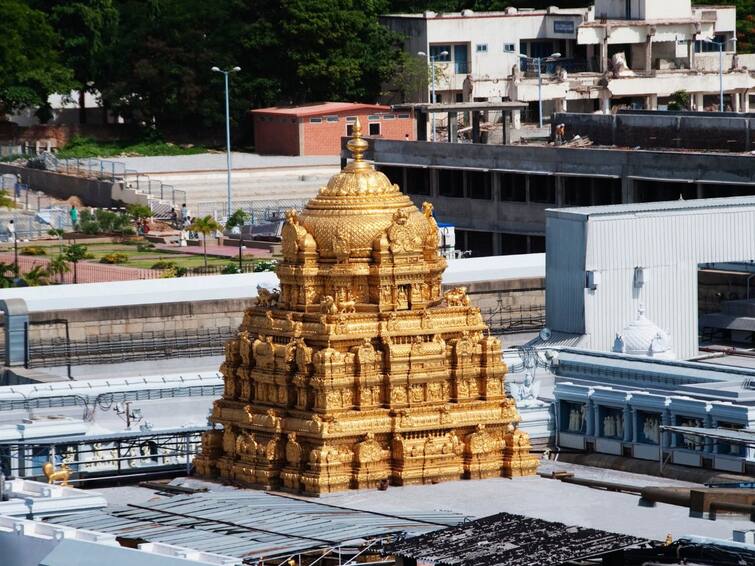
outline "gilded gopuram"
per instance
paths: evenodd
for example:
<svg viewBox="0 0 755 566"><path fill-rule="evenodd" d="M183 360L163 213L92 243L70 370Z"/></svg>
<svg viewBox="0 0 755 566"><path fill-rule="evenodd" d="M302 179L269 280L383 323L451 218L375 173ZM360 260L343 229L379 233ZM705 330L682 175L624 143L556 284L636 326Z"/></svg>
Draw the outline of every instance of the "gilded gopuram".
<svg viewBox="0 0 755 566"><path fill-rule="evenodd" d="M322 188L299 215L289 211L282 232L282 259L277 268L280 290L259 289L257 306L247 310L238 337L226 344L226 356L221 368L225 380L224 395L214 403L211 422L222 426L204 434L201 454L194 460L198 474L246 486L288 490L312 495L354 488L534 474L537 464L526 433L517 428L519 418L514 401L504 393L505 368L498 339L489 335L478 308L472 306L464 288L441 292L441 277L447 262L438 252L439 232L429 202L420 210L362 155L368 147L357 121L348 147L354 159Z"/></svg>

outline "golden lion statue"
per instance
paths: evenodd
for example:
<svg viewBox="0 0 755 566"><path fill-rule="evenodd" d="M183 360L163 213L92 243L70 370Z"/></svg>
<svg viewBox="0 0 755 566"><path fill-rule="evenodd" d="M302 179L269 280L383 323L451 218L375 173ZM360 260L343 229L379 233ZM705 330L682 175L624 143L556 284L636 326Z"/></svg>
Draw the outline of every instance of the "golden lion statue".
<svg viewBox="0 0 755 566"><path fill-rule="evenodd" d="M61 486L67 486L69 485L68 481L71 473L71 471L68 465L64 463L62 464L60 469L56 471L53 462L48 462L43 465L43 471L48 480L48 484L52 484L59 480Z"/></svg>

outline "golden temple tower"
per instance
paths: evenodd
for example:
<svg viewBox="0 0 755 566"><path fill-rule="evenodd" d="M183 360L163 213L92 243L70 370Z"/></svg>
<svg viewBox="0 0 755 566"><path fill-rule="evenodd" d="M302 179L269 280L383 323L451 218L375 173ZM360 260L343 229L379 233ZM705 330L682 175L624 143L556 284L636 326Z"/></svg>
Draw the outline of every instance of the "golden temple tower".
<svg viewBox="0 0 755 566"><path fill-rule="evenodd" d="M259 290L258 305L246 312L238 337L226 344L226 358L221 368L225 381L224 395L214 405L211 421L224 427L205 433L195 464L198 474L261 488L279 488L313 495L352 488L374 487L386 481L398 485L466 478L531 475L538 462L529 452L529 437L516 427L519 419L514 402L504 394L505 368L498 339L488 336L479 309L471 305L463 287L442 293L440 280L447 263L438 252L439 233L429 202L419 211L405 194L362 157L367 145L357 121L348 147L354 159L311 200L300 215L289 211L282 233L283 260L277 268L280 291Z"/></svg>

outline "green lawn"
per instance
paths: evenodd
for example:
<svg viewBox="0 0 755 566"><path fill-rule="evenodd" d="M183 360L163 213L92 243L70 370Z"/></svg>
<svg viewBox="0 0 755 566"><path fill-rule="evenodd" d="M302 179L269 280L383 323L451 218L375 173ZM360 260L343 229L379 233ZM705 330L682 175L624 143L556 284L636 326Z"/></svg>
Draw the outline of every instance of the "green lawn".
<svg viewBox="0 0 755 566"><path fill-rule="evenodd" d="M116 140L105 142L100 142L87 137L75 136L66 145L57 152L57 156L62 159L76 158L99 157L103 158L120 156L124 154L132 156L167 156L200 154L207 152L207 148L200 146L183 146L160 141L152 141Z"/></svg>
<svg viewBox="0 0 755 566"><path fill-rule="evenodd" d="M87 246L88 252L95 257L89 261L97 262L102 257L108 254L119 253L127 255L129 259L127 263L116 264L122 266L138 268L151 268L153 264L161 260L174 262L180 267L193 268L205 265L203 255L195 255L167 252L163 250L156 250L138 251L136 245L118 244L92 244ZM233 260L208 256L208 265L226 265Z"/></svg>

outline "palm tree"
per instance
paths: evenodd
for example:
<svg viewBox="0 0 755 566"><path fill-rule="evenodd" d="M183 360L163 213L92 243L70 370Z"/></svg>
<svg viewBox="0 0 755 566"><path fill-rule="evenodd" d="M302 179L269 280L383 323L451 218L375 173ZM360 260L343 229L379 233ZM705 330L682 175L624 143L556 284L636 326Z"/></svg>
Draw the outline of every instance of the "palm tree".
<svg viewBox="0 0 755 566"><path fill-rule="evenodd" d="M207 253L206 242L207 236L213 232L218 231L222 229L222 225L210 215L208 215L201 218L195 218L190 227L190 230L203 234L204 260L204 266L206 270L208 265L207 260Z"/></svg>
<svg viewBox="0 0 755 566"><path fill-rule="evenodd" d="M50 274L49 273L44 265L38 264L32 267L29 271L22 275L21 279L28 286L40 286L49 284L48 278Z"/></svg>
<svg viewBox="0 0 755 566"><path fill-rule="evenodd" d="M239 272L243 272L242 256L243 238L243 226L250 217L250 214L242 209L237 209L228 219L225 226L227 230L231 230L237 226L239 229L238 244Z"/></svg>
<svg viewBox="0 0 755 566"><path fill-rule="evenodd" d="M51 276L57 276L59 283L63 283L64 282L63 278L64 274L70 271L70 267L69 266L66 258L63 254L59 254L50 259L47 267L48 271Z"/></svg>

